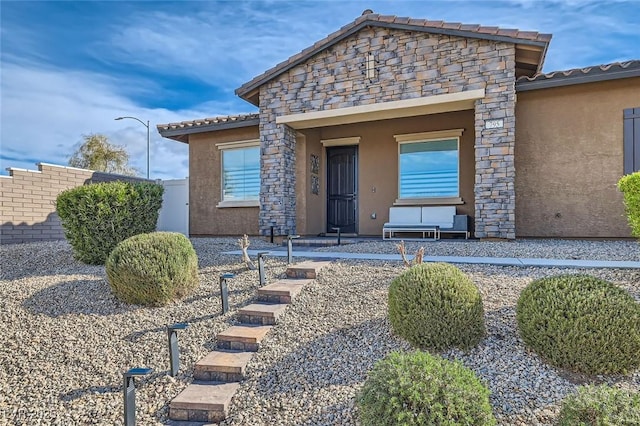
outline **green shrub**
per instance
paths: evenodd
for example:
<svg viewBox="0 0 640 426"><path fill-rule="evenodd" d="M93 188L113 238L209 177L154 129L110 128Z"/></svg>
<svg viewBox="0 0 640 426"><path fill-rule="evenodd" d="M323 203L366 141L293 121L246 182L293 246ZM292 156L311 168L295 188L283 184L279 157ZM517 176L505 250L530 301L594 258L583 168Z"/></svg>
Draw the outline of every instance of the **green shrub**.
<svg viewBox="0 0 640 426"><path fill-rule="evenodd" d="M80 186L63 192L57 197L56 208L67 238L77 259L88 264L104 264L109 254L118 243L133 235L155 231L164 188L160 185L146 182L134 183L117 181Z"/></svg>
<svg viewBox="0 0 640 426"><path fill-rule="evenodd" d="M485 334L484 316L481 296L477 288L465 274L453 265L442 263L417 264L393 280L389 290L389 319L394 332L416 347L440 350L455 346L465 349L471 348L479 343Z"/></svg>
<svg viewBox="0 0 640 426"><path fill-rule="evenodd" d="M624 373L634 369L640 365L640 304L636 303L630 294L611 283L588 275L562 275L535 280L521 292L517 305L517 322L520 334L525 343L542 357L555 366L589 374Z"/></svg>
<svg viewBox="0 0 640 426"><path fill-rule="evenodd" d="M470 369L466 368L458 361L452 362L425 352L418 351L410 354L392 353L377 363L366 381L358 398L360 417L363 426L372 425L445 425L449 426L462 425L496 425L489 401L489 391Z"/></svg>
<svg viewBox="0 0 640 426"><path fill-rule="evenodd" d="M636 237L640 237L640 172L636 172L632 174L624 176L618 181L618 187L624 196L624 202L628 221L632 231L632 235Z"/></svg>
<svg viewBox="0 0 640 426"><path fill-rule="evenodd" d="M605 426L640 425L640 394L634 394L604 385L599 386L583 386L578 388L578 393L566 397L563 402L558 422L558 426Z"/></svg>
<svg viewBox="0 0 640 426"><path fill-rule="evenodd" d="M126 303L153 306L161 306L176 298L180 298L192 292L198 285L198 265L197 256L188 238L181 234L169 232L155 232L147 234L141 234L129 238L117 245L108 258L106 264L106 271L109 284L115 296Z"/></svg>

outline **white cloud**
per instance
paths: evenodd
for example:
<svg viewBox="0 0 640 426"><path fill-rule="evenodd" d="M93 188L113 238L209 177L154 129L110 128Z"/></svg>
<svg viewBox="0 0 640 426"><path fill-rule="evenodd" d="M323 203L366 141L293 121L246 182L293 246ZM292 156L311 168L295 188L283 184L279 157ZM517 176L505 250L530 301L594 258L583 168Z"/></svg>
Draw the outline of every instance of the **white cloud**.
<svg viewBox="0 0 640 426"><path fill-rule="evenodd" d="M113 121L117 116L134 116L151 122L151 176L157 178L181 178L188 175L188 150L185 144L162 138L156 131L156 124L221 114L230 108L228 103L211 103L187 110L173 111L158 109L141 108L127 98L117 94L119 81L92 73L47 69L35 69L28 66L3 64L2 75L2 157L0 163L2 170L8 167L35 169L35 162L45 162L66 165L69 157L82 140L82 134L103 133L114 143L126 147L131 157L131 164L140 171L142 175L146 175L146 127L133 120Z"/></svg>

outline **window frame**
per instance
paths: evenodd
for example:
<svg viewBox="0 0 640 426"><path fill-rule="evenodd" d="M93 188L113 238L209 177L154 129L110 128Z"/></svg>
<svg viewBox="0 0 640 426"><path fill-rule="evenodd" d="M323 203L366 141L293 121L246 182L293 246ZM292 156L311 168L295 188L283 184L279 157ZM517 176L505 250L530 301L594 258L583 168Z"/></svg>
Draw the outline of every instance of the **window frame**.
<svg viewBox="0 0 640 426"><path fill-rule="evenodd" d="M397 143L397 198L393 204L398 206L407 205L448 205L465 204L460 196L460 179L461 175L460 164L460 156L461 152L460 145L460 139L463 133L464 129L450 129L450 130L394 135ZM457 172L458 176L457 195L446 197L405 197L401 198L401 146L407 144L444 141L456 139L457 159Z"/></svg>
<svg viewBox="0 0 640 426"><path fill-rule="evenodd" d="M260 207L260 192L256 199L236 200L225 200L225 196L224 189L225 185L224 172L224 152L227 151L239 150L251 148L260 148L260 139L253 139L247 140L221 143L215 144L220 153L220 161L219 165L220 175L220 200L216 207L219 208L246 207ZM261 182L261 171L259 169L259 177ZM260 151L258 154L260 161Z"/></svg>

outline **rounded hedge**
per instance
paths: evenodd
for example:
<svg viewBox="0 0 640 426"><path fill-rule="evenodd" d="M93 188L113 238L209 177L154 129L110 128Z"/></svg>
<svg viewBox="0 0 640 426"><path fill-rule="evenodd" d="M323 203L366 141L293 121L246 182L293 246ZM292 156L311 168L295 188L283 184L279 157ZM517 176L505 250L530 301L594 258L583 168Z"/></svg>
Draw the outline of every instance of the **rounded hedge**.
<svg viewBox="0 0 640 426"><path fill-rule="evenodd" d="M516 316L519 332L525 344L534 350L543 358L555 366L589 374L626 373L640 366L640 305L627 292L611 283L588 275L563 275L535 280L523 290L518 300Z"/></svg>
<svg viewBox="0 0 640 426"><path fill-rule="evenodd" d="M416 347L440 350L455 346L464 349L468 349L478 344L485 335L484 313L481 296L477 288L465 274L453 265L442 263L429 263L414 266L393 280L390 286L388 306L390 323L394 332Z"/></svg>
<svg viewBox="0 0 640 426"><path fill-rule="evenodd" d="M633 425L640 425L640 394L627 392L604 385L598 386L582 386L578 388L577 394L567 396L564 400L558 420L558 426L568 426Z"/></svg>
<svg viewBox="0 0 640 426"><path fill-rule="evenodd" d="M106 263L106 271L109 284L115 296L126 303L153 306L159 306L164 305L174 299L183 297L193 291L198 285L198 263L197 256L190 241L183 234L168 232L157 232L133 236L118 244L109 256Z"/></svg>
<svg viewBox="0 0 640 426"><path fill-rule="evenodd" d="M359 414L363 426L374 425L444 425L453 426L492 425L496 424L489 401L489 391L481 382L472 370L465 367L458 361L449 361L425 352L417 351L407 354L393 352L375 365L358 396Z"/></svg>
<svg viewBox="0 0 640 426"><path fill-rule="evenodd" d="M75 258L87 264L105 264L106 259L117 244L134 235L155 231L164 190L162 185L149 182L139 182L135 183L118 181L79 186L60 193L56 200L56 208L67 240L72 247Z"/></svg>

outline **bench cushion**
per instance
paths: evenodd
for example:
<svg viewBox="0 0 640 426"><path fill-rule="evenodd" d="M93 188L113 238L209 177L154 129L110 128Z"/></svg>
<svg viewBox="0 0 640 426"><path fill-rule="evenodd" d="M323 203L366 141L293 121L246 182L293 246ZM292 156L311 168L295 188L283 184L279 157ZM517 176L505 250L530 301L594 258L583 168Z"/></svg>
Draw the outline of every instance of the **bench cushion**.
<svg viewBox="0 0 640 426"><path fill-rule="evenodd" d="M389 210L389 223L396 224L396 225L401 224L420 224L422 215L421 211L421 207L391 207Z"/></svg>
<svg viewBox="0 0 640 426"><path fill-rule="evenodd" d="M454 218L456 214L456 206L428 206L421 208L421 223L425 225L436 225L442 228L453 228Z"/></svg>

